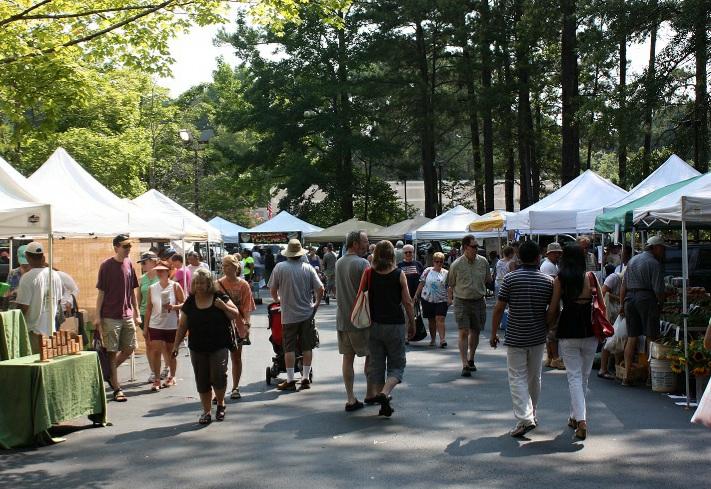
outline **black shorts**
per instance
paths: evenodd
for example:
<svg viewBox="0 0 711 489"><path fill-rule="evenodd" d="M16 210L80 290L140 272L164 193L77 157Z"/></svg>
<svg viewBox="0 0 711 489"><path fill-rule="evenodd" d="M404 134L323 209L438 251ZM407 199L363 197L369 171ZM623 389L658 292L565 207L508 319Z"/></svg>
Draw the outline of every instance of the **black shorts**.
<svg viewBox="0 0 711 489"><path fill-rule="evenodd" d="M429 302L423 299L421 301L422 311L422 315L424 318L431 319L435 318L437 316L447 316L448 304L447 302L439 302L435 303Z"/></svg>
<svg viewBox="0 0 711 489"><path fill-rule="evenodd" d="M626 324L629 337L634 337L645 336L650 339L655 339L659 337L660 333L660 316L657 298L652 292L645 291L627 292L624 303Z"/></svg>

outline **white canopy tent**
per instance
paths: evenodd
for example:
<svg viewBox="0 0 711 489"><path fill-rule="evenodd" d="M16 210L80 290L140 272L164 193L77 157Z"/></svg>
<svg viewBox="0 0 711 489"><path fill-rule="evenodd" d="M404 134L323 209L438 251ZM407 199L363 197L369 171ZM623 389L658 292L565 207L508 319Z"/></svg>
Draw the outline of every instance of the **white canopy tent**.
<svg viewBox="0 0 711 489"><path fill-rule="evenodd" d="M383 227L373 234L368 236L372 240L399 240L403 239L407 240L411 239L414 232L425 224L431 221L431 219L421 215L413 218L405 220L387 227Z"/></svg>
<svg viewBox="0 0 711 489"><path fill-rule="evenodd" d="M591 170L586 171L550 195L517 213L507 217L506 230L515 230L527 234L544 234L575 233L577 229L577 214L581 211L603 207L624 197L627 192Z"/></svg>
<svg viewBox="0 0 711 489"><path fill-rule="evenodd" d="M43 165L28 178L33 190L52 205L52 227L55 235L72 236L113 236L119 233L127 233L136 238L180 238L181 230L160 215L146 213L143 209L133 206L114 194L95 179L62 148L58 148Z"/></svg>
<svg viewBox="0 0 711 489"><path fill-rule="evenodd" d="M442 214L436 217L413 232L413 239L418 240L456 240L461 239L468 234L472 234L481 239L486 238L496 237L498 233L472 233L468 231L468 227L471 222L479 217L479 215L463 206L457 204L457 206Z"/></svg>
<svg viewBox="0 0 711 489"><path fill-rule="evenodd" d="M0 236L9 237L46 235L48 240L49 282L52 283L53 250L52 245L52 217L50 204L45 203L31 190L32 186L25 177L18 172L6 161L0 156ZM50 318L50 324L46 325L46 331L53 331L57 298L53 297L53 287L49 286L47 299L50 306L50 311L47 317ZM12 268L13 252L10 256L10 267Z"/></svg>
<svg viewBox="0 0 711 489"><path fill-rule="evenodd" d="M317 226L315 226L296 217L285 211L281 211L271 219L253 228L249 229L250 233L292 232L300 232L304 235L321 231L324 229Z"/></svg>
<svg viewBox="0 0 711 489"><path fill-rule="evenodd" d="M238 243L239 233L248 231L249 229L231 222L218 216L217 216L207 222L211 225L218 229L222 233L223 242L228 243Z"/></svg>
<svg viewBox="0 0 711 489"><path fill-rule="evenodd" d="M711 173L707 173L688 184L670 193L653 203L635 210L633 216L633 222L647 227L655 224L664 225L680 225L682 220L687 223L700 223L711 224L711 206L707 205L706 198L711 199Z"/></svg>
<svg viewBox="0 0 711 489"><path fill-rule="evenodd" d="M175 226L179 226L181 230L181 236L186 241L201 241L220 242L222 239L221 231L160 192L152 188L132 201L145 212L149 212L161 219L169 220Z"/></svg>
<svg viewBox="0 0 711 489"><path fill-rule="evenodd" d="M662 187L685 180L701 174L691 166L673 153L667 160L622 198L605 206L580 212L577 213L576 226L578 232L589 232L595 229L595 218L603 213L607 210L625 205L646 195Z"/></svg>
<svg viewBox="0 0 711 489"><path fill-rule="evenodd" d="M334 242L345 242L349 232L357 230L364 230L369 236L378 232L383 226L365 221L361 221L356 218L352 218L320 231L309 234L306 239L309 242L314 242L321 243L333 241Z"/></svg>
<svg viewBox="0 0 711 489"><path fill-rule="evenodd" d="M695 226L704 225L711 228L711 173L707 173L691 183L667 195L656 202L634 212L633 223L642 227L681 228L682 242L682 307L684 347L685 356L688 356L688 300L687 293L689 278L688 241L687 225L691 224ZM685 370L687 408L690 402L689 372L687 363Z"/></svg>
<svg viewBox="0 0 711 489"><path fill-rule="evenodd" d="M0 157L0 235L4 236L39 235L49 235L51 231L51 214L50 205L42 202L31 190L31 186L25 177L15 170L10 164Z"/></svg>

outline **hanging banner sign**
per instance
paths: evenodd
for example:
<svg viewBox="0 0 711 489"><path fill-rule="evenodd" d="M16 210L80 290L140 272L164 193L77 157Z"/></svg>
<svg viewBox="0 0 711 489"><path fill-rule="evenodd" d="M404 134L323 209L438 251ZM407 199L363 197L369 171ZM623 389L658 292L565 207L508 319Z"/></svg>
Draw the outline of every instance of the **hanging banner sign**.
<svg viewBox="0 0 711 489"><path fill-rule="evenodd" d="M297 231L293 232L261 232L251 233L249 232L239 233L239 242L242 243L267 244L285 244L291 239L295 239L302 240L302 233Z"/></svg>

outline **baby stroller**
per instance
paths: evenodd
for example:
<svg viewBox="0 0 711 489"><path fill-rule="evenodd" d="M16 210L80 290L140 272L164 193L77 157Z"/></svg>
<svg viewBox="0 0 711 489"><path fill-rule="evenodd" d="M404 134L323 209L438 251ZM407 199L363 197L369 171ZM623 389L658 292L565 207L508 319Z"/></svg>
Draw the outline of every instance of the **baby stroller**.
<svg viewBox="0 0 711 489"><path fill-rule="evenodd" d="M280 303L272 303L267 307L268 315L268 329L272 330L269 339L275 354L272 358L272 365L266 368L266 381L267 385L271 385L272 379L277 379L278 375L286 372L285 361L285 357L283 349L283 341ZM302 372L302 355L299 343L297 341L296 349L295 372ZM313 381L313 367L309 376L309 380Z"/></svg>

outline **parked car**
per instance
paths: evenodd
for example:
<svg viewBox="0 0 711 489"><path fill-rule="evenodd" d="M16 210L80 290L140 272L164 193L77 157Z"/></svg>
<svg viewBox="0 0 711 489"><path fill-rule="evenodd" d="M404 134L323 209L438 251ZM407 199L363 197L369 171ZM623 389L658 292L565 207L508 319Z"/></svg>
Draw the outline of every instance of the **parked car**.
<svg viewBox="0 0 711 489"><path fill-rule="evenodd" d="M711 244L691 244L688 246L689 268L689 287L704 287L707 292L711 292ZM681 246L677 245L667 249L663 266L664 266L664 276L682 277L682 257Z"/></svg>

